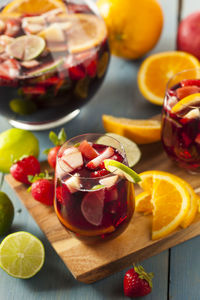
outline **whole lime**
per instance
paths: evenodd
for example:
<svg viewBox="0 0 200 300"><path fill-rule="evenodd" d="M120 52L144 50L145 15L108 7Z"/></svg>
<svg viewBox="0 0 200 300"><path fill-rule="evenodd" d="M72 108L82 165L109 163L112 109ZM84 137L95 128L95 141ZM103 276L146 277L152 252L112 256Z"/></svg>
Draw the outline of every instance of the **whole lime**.
<svg viewBox="0 0 200 300"><path fill-rule="evenodd" d="M5 192L0 191L0 236L2 236L6 234L9 230L12 224L12 223L14 216L14 208L12 203L8 196L4 193Z"/></svg>
<svg viewBox="0 0 200 300"><path fill-rule="evenodd" d="M6 173L8 173L13 162L14 161L20 159L22 156L27 155L32 155L36 157L38 157L39 151L39 144L38 140L33 133L30 132L25 130L15 128L11 128L11 129L5 131L0 134L0 171Z"/></svg>

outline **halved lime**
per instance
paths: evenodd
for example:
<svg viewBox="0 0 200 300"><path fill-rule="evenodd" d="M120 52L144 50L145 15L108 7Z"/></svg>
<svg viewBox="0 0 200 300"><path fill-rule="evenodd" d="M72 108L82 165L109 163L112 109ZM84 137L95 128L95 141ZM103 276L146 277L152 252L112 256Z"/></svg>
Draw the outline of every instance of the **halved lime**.
<svg viewBox="0 0 200 300"><path fill-rule="evenodd" d="M37 68L36 70L26 73L30 76L35 76L48 72L53 71L57 69L64 63L64 59L62 58L60 59L58 59L51 63L47 64L40 68Z"/></svg>
<svg viewBox="0 0 200 300"><path fill-rule="evenodd" d="M0 191L0 236L2 236L6 234L9 230L12 224L13 219L14 215L14 208L12 203L8 196L4 193L5 192Z"/></svg>
<svg viewBox="0 0 200 300"><path fill-rule="evenodd" d="M106 136L108 136L111 137L115 139L120 142L123 146L126 153L127 158L129 166L130 167L132 167L140 160L141 156L141 152L136 143L135 143L127 138L114 133L106 133L105 136L100 137L97 142L98 144L102 144L115 147L116 145L114 142L112 146L112 140Z"/></svg>
<svg viewBox="0 0 200 300"><path fill-rule="evenodd" d="M7 236L2 242L0 246L0 267L4 270L10 275L14 277L24 279L33 277L42 267L44 263L45 256L45 252L44 247L42 243L38 238L31 234L27 232L19 231L20 232L13 233Z"/></svg>
<svg viewBox="0 0 200 300"><path fill-rule="evenodd" d="M127 166L115 160L109 159L105 159L104 162L105 167L108 171L118 175L124 177L129 181L133 183L137 183L137 182L141 181L141 179L139 175L137 173Z"/></svg>
<svg viewBox="0 0 200 300"><path fill-rule="evenodd" d="M37 57L41 54L45 47L45 43L44 39L38 36L34 35L26 35L15 38L14 41L7 46L6 50L8 54L18 59L26 61L31 60Z"/></svg>

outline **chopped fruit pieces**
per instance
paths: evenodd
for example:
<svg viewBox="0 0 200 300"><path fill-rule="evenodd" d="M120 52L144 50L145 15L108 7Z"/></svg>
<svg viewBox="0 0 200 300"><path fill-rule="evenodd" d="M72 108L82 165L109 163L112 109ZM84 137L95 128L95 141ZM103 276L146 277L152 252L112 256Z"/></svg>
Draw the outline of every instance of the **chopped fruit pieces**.
<svg viewBox="0 0 200 300"><path fill-rule="evenodd" d="M89 143L85 140L82 142L81 142L80 146L78 148L80 152L81 152L83 156L90 160L91 160L98 156L98 154L94 148L92 147L90 143Z"/></svg>
<svg viewBox="0 0 200 300"><path fill-rule="evenodd" d="M114 152L113 148L109 147L107 147L105 151L101 154L87 163L86 167L90 169L95 169L106 159L110 157L114 154Z"/></svg>
<svg viewBox="0 0 200 300"><path fill-rule="evenodd" d="M141 193L136 196L135 199L136 211L140 212L144 212L145 214L150 213L152 213L153 209L153 206L151 202L151 193L147 191L145 191Z"/></svg>
<svg viewBox="0 0 200 300"><path fill-rule="evenodd" d="M36 60L32 60L28 61L22 61L21 64L22 66L28 69L37 67L40 63Z"/></svg>
<svg viewBox="0 0 200 300"><path fill-rule="evenodd" d="M192 119L196 118L200 118L200 108L195 108L191 110L185 115L184 114L184 118Z"/></svg>
<svg viewBox="0 0 200 300"><path fill-rule="evenodd" d="M176 90L177 94L177 96L179 99L183 99L183 98L195 93L200 93L200 87L194 86L186 86L179 88Z"/></svg>
<svg viewBox="0 0 200 300"><path fill-rule="evenodd" d="M85 194L87 195L83 198L81 205L81 210L83 214L83 215L88 222L95 226L99 226L101 224L103 217L104 200L105 194L105 190L103 189L100 190Z"/></svg>
<svg viewBox="0 0 200 300"><path fill-rule="evenodd" d="M20 30L20 21L15 19L10 19L6 21L6 29L4 33L6 35L10 37L16 37Z"/></svg>
<svg viewBox="0 0 200 300"><path fill-rule="evenodd" d="M64 157L66 154L66 156L73 153L79 152L78 148L74 147L70 147L70 148L65 149L63 153Z"/></svg>
<svg viewBox="0 0 200 300"><path fill-rule="evenodd" d="M50 42L64 42L65 40L65 36L63 31L59 25L58 23L54 23L39 33L39 36L44 39L45 39L47 43Z"/></svg>
<svg viewBox="0 0 200 300"><path fill-rule="evenodd" d="M73 170L64 160L60 159L58 161L58 166L60 166L61 170L62 170L67 173L72 172L70 171L74 171Z"/></svg>
<svg viewBox="0 0 200 300"><path fill-rule="evenodd" d="M186 80L182 80L180 84L182 86L180 87L191 86L196 86L200 87L200 80L198 79L184 79Z"/></svg>
<svg viewBox="0 0 200 300"><path fill-rule="evenodd" d="M104 178L100 180L99 181L100 184L107 187L111 187L111 186L115 185L118 179L118 175L113 175L115 176L109 176Z"/></svg>
<svg viewBox="0 0 200 300"><path fill-rule="evenodd" d="M200 105L200 93L196 93L191 95L190 95L186 97L181 100L175 105L173 106L171 111L174 113L176 113L180 111L186 107Z"/></svg>
<svg viewBox="0 0 200 300"><path fill-rule="evenodd" d="M35 70L28 72L27 75L31 76L35 76L48 72L53 71L51 72L58 71L59 69L59 67L61 67L64 61L63 59L58 59L52 62L42 66L39 68L38 68Z"/></svg>
<svg viewBox="0 0 200 300"><path fill-rule="evenodd" d="M83 158L81 152L78 151L78 152L71 153L66 155L66 154L62 156L62 160L67 164L73 169L76 169L82 166L83 164Z"/></svg>
<svg viewBox="0 0 200 300"><path fill-rule="evenodd" d="M65 184L70 192L72 193L76 193L74 192L79 191L81 186L79 176L78 174L74 174L74 175L70 177L70 178L65 181Z"/></svg>
<svg viewBox="0 0 200 300"><path fill-rule="evenodd" d="M20 66L18 62L14 59L9 59L4 62L0 64L0 78L4 78L9 80L10 79L14 79L18 77L19 76Z"/></svg>

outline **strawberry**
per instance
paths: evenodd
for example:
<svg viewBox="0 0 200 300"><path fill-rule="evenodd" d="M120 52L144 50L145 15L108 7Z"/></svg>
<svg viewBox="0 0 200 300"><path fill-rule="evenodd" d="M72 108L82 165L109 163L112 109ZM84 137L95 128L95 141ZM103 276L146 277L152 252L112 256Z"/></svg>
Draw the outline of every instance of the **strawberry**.
<svg viewBox="0 0 200 300"><path fill-rule="evenodd" d="M184 79L186 80L182 80L181 83L181 87L190 86L195 86L193 85L200 87L200 80L198 79Z"/></svg>
<svg viewBox="0 0 200 300"><path fill-rule="evenodd" d="M96 150L85 140L81 142L78 148L78 149L86 159L90 160L93 159L98 156L98 154Z"/></svg>
<svg viewBox="0 0 200 300"><path fill-rule="evenodd" d="M31 193L34 199L44 204L49 206L53 205L54 195L54 189L55 189L53 177L51 176L46 172L45 174L43 173L38 174L40 175L33 176L29 176L29 181L32 182L31 188L28 190L31 190Z"/></svg>
<svg viewBox="0 0 200 300"><path fill-rule="evenodd" d="M17 19L10 19L6 21L6 29L4 34L11 37L15 37L20 31L20 27L21 21Z"/></svg>
<svg viewBox="0 0 200 300"><path fill-rule="evenodd" d="M95 158L91 160L87 163L86 167L90 169L95 169L106 159L111 157L114 153L114 152L113 148L109 147L108 147L103 151L105 152L103 152Z"/></svg>
<svg viewBox="0 0 200 300"><path fill-rule="evenodd" d="M47 154L47 159L50 166L55 169L56 164L56 160L57 154L61 146L66 140L66 134L64 129L63 127L57 136L52 130L49 134L49 138L55 146L55 147L50 148L45 150L44 153Z"/></svg>
<svg viewBox="0 0 200 300"><path fill-rule="evenodd" d="M25 86L27 87L22 87L22 92L25 94L38 95L42 95L46 93L46 91L44 87L40 86Z"/></svg>
<svg viewBox="0 0 200 300"><path fill-rule="evenodd" d="M124 292L125 296L130 297L141 297L146 295L150 293L152 289L152 283L153 273L146 273L144 269L141 265L135 266L134 264L134 267L127 271L124 277Z"/></svg>
<svg viewBox="0 0 200 300"><path fill-rule="evenodd" d="M70 67L69 70L69 76L71 79L72 80L78 80L82 79L86 76L86 72L83 66L83 65L80 64L80 65Z"/></svg>
<svg viewBox="0 0 200 300"><path fill-rule="evenodd" d="M6 60L0 64L0 78L8 79L9 80L14 79L18 77L20 72L20 66L16 59L8 59Z"/></svg>
<svg viewBox="0 0 200 300"><path fill-rule="evenodd" d="M26 184L30 184L30 182L28 179L28 175L32 175L33 176L40 173L40 164L38 160L33 156L26 156L28 157L23 157L12 165L10 169L10 172L14 178L18 181Z"/></svg>
<svg viewBox="0 0 200 300"><path fill-rule="evenodd" d="M180 99L182 99L190 95L195 93L199 93L200 91L200 87L195 86L191 85L192 86L187 86L179 88L175 91L177 92L177 97Z"/></svg>

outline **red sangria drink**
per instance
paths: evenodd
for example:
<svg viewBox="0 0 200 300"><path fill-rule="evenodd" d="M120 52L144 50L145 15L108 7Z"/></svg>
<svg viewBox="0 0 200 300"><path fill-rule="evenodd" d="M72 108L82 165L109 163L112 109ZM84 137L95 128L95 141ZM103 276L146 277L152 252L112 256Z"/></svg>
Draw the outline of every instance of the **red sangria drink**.
<svg viewBox="0 0 200 300"><path fill-rule="evenodd" d="M4 7L0 3L0 91L1 95L0 108L0 113L9 119L14 126L26 129L43 129L59 125L69 120L77 114L81 106L85 105L101 85L109 63L109 52L106 25L95 9L94 1L56 0L14 0L9 3Z"/></svg>
<svg viewBox="0 0 200 300"><path fill-rule="evenodd" d="M186 70L176 75L169 81L164 102L162 120L162 142L166 152L171 159L177 162L179 166L184 168L192 172L200 172L200 80L198 75L199 70Z"/></svg>
<svg viewBox="0 0 200 300"><path fill-rule="evenodd" d="M99 237L103 238L116 232L119 233L124 230L130 221L134 211L134 190L133 183L129 182L125 177L119 175L114 172L110 172L105 168L104 161L108 158L127 165L126 155L122 146L118 141L110 137L106 138L106 143L101 143L102 135L92 134L86 134L70 140L63 145L58 153L56 169L56 195L54 204L56 213L61 223L68 230L76 234L77 237Z"/></svg>

